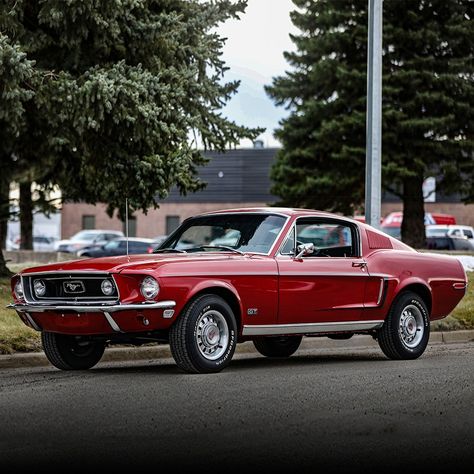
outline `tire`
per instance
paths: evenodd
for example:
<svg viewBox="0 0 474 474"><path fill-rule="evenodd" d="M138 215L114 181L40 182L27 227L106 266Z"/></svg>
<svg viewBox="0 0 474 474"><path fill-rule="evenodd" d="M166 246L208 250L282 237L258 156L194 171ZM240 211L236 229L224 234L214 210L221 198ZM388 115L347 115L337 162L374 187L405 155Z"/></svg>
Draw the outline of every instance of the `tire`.
<svg viewBox="0 0 474 474"><path fill-rule="evenodd" d="M385 355L389 358L395 360L406 360L415 359L421 356L427 347L430 333L430 323L428 311L425 302L418 294L408 291L406 291L397 296L391 307L387 317L381 329L378 331L377 338L379 345Z"/></svg>
<svg viewBox="0 0 474 474"><path fill-rule="evenodd" d="M101 359L105 349L105 343L99 342L91 342L86 345L80 345L78 339L74 336L65 335L48 332L41 332L41 338L44 351L49 361L57 368L63 370L86 370L91 368L97 364Z"/></svg>
<svg viewBox="0 0 474 474"><path fill-rule="evenodd" d="M230 362L234 353L237 341L237 324L232 310L226 301L219 296L209 294L200 296L190 302L170 330L170 347L172 355L179 368L186 372L193 373L215 373L224 369Z"/></svg>
<svg viewBox="0 0 474 474"><path fill-rule="evenodd" d="M260 354L270 358L287 358L296 352L300 345L302 340L302 336L286 336L284 337L266 337L253 340L254 345Z"/></svg>

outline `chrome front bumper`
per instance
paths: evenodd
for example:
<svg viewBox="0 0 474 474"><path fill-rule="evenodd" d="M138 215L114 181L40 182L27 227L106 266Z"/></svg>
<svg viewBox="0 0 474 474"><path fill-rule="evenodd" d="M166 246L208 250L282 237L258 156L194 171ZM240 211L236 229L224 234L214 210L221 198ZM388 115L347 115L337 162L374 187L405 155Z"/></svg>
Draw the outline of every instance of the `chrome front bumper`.
<svg viewBox="0 0 474 474"><path fill-rule="evenodd" d="M121 311L127 311L131 310L138 311L158 309L171 309L175 307L176 302L171 300L167 300L153 303L129 304L101 305L62 305L40 304L17 303L8 305L7 308L15 310L20 313L24 313L32 327L40 332L41 329L30 315L29 313L52 311L57 312L72 311L70 312L81 313L102 312L106 318L113 330L117 332L122 332L120 328L110 313Z"/></svg>

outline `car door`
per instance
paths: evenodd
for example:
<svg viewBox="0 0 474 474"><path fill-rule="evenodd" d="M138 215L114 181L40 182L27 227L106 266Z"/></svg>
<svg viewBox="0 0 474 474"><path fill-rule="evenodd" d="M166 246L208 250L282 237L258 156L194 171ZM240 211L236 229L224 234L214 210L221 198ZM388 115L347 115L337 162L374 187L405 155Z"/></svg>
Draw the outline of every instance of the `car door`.
<svg viewBox="0 0 474 474"><path fill-rule="evenodd" d="M366 263L361 257L360 242L357 227L347 221L324 218L298 218L285 244L276 258L279 271L279 303L278 324L327 323L361 320L364 304L364 295L368 278ZM296 257L297 246L306 243L313 244L316 250L312 254Z"/></svg>

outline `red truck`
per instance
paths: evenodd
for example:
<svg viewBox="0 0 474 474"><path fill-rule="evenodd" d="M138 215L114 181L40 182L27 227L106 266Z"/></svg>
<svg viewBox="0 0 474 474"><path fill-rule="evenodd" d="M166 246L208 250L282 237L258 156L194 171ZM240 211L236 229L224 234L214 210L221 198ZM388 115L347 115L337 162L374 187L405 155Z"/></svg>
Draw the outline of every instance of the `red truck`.
<svg viewBox="0 0 474 474"><path fill-rule="evenodd" d="M403 218L403 212L392 212L383 219L381 223L381 230L386 233L398 239L401 239L401 226ZM437 213L431 213L425 212L424 221L425 225L438 224L456 224L456 220L454 216L449 214Z"/></svg>

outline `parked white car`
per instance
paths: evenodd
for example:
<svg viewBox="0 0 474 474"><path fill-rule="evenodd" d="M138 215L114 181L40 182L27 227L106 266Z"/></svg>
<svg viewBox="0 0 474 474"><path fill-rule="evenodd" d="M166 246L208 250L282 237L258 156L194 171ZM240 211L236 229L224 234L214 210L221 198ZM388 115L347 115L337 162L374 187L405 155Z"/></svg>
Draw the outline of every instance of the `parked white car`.
<svg viewBox="0 0 474 474"><path fill-rule="evenodd" d="M426 237L439 237L446 236L458 238L462 238L467 239L474 243L474 229L472 226L452 224L453 225L426 225Z"/></svg>
<svg viewBox="0 0 474 474"><path fill-rule="evenodd" d="M33 236L33 251L55 251L55 243L57 240L57 238L44 236ZM20 249L20 244L18 236L15 240L10 239L6 238L6 247L5 247L7 251L15 251Z"/></svg>
<svg viewBox="0 0 474 474"><path fill-rule="evenodd" d="M33 249L34 251L38 251L51 252L55 250L55 244L58 238L43 236L33 236Z"/></svg>
<svg viewBox="0 0 474 474"><path fill-rule="evenodd" d="M60 252L73 253L89 245L103 245L109 241L124 236L123 232L114 230L92 230L83 230L75 234L69 239L57 241L56 250Z"/></svg>

